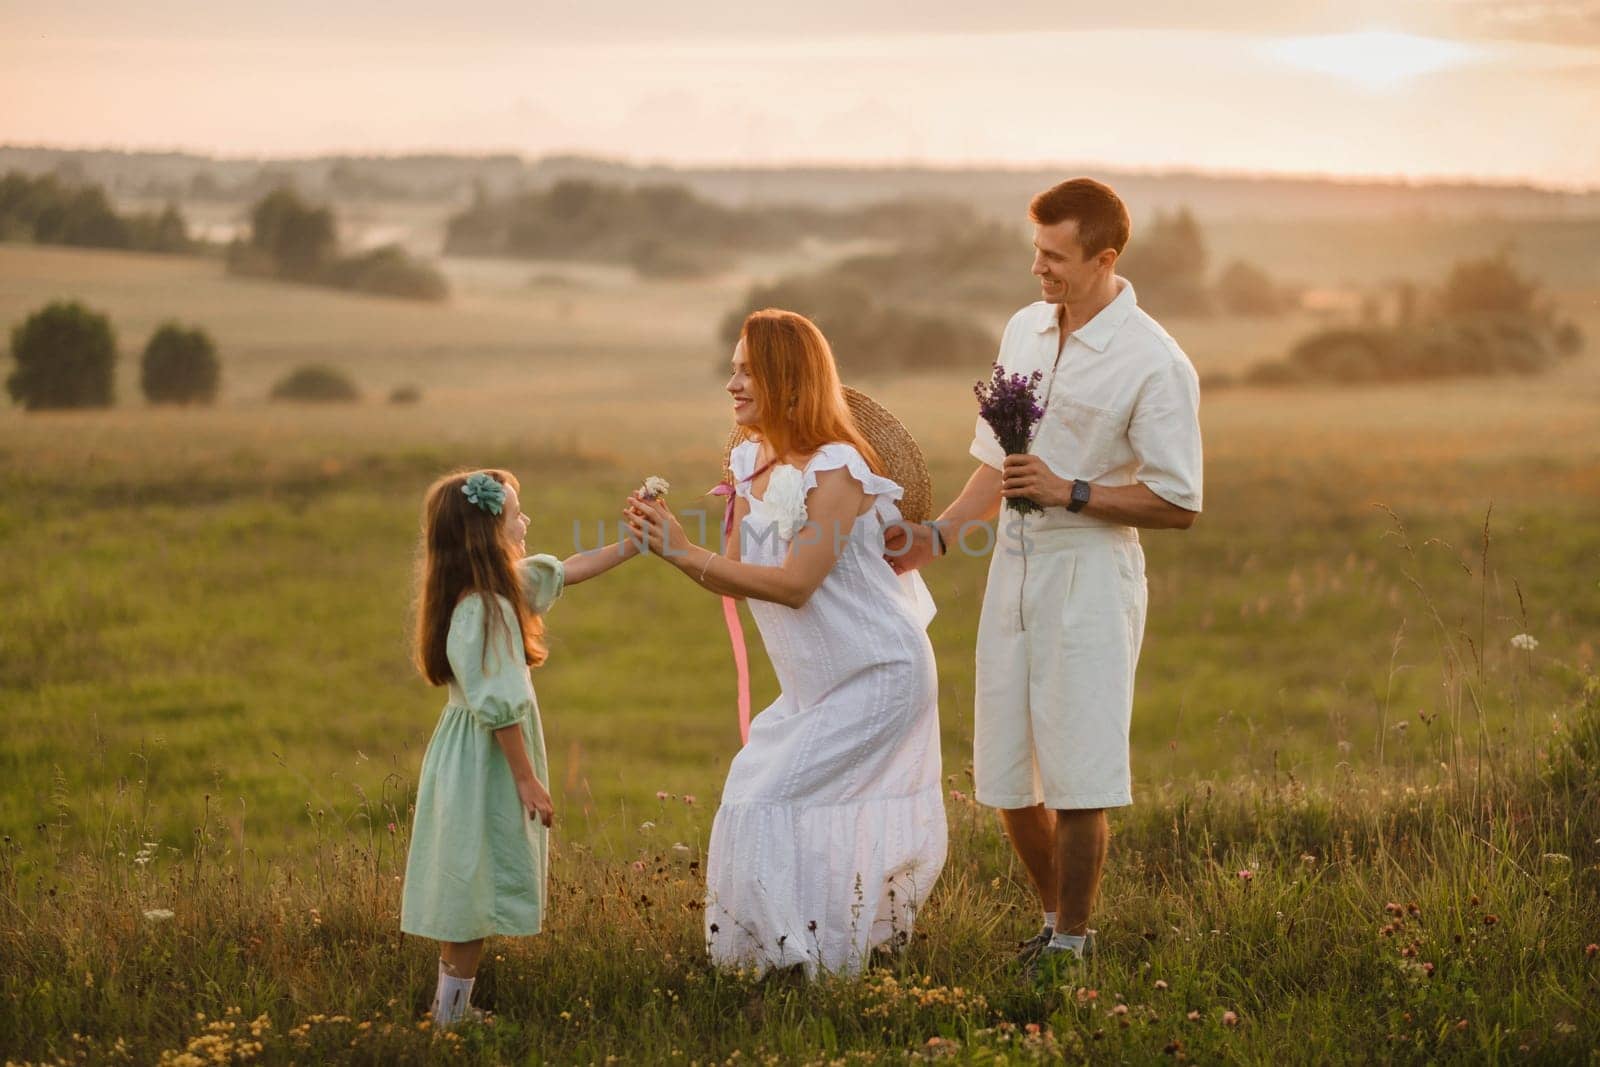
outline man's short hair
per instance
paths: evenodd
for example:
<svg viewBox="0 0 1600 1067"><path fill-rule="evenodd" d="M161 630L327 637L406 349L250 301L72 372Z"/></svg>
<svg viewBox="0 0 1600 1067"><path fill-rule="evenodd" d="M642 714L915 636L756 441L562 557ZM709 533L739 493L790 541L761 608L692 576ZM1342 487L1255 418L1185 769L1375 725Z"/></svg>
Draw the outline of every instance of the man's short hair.
<svg viewBox="0 0 1600 1067"><path fill-rule="evenodd" d="M1040 225L1055 225L1070 219L1076 220L1079 242L1087 259L1110 247L1121 255L1130 237L1131 219L1125 204L1109 186L1089 178L1074 178L1060 183L1036 195L1030 203L1030 218Z"/></svg>

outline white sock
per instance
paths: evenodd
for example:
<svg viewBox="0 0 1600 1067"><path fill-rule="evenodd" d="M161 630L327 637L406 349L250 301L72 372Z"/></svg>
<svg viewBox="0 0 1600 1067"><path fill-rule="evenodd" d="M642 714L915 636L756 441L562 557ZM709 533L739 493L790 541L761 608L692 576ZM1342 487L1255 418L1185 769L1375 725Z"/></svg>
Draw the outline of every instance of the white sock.
<svg viewBox="0 0 1600 1067"><path fill-rule="evenodd" d="M1044 927L1053 933L1056 925L1057 915L1056 911L1045 911L1043 914L1043 921Z"/></svg>
<svg viewBox="0 0 1600 1067"><path fill-rule="evenodd" d="M446 964L441 958L435 997L431 1009L435 1025L451 1025L460 1019L466 1012L475 978L457 978L450 974Z"/></svg>
<svg viewBox="0 0 1600 1067"><path fill-rule="evenodd" d="M1083 935L1072 935L1058 932L1053 935L1049 947L1070 950L1079 958L1083 958L1085 944L1087 937Z"/></svg>

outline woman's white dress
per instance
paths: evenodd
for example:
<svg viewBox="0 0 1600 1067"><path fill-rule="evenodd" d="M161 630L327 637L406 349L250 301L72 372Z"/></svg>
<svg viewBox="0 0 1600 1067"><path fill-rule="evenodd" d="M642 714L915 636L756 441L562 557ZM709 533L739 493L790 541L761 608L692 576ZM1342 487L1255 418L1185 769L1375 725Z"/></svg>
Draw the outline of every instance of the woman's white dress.
<svg viewBox="0 0 1600 1067"><path fill-rule="evenodd" d="M847 443L827 444L799 472L787 464L774 468L764 498L754 497L747 480L756 466L757 443L748 441L734 449L730 462L739 494L751 503L740 532L741 560L756 565L781 566L795 536L814 536L800 527L805 499L820 472L843 467L874 497L873 506L857 519L836 564L806 604L796 609L753 599L748 601L783 692L753 720L748 743L733 760L709 841L706 928L710 956L719 965L757 970L803 964L808 972L859 972L874 945L910 936L914 918L943 867L948 832L942 800L936 670L926 630L934 606L919 575L897 576L883 557L883 527L899 518L900 485L873 473L860 453Z"/></svg>

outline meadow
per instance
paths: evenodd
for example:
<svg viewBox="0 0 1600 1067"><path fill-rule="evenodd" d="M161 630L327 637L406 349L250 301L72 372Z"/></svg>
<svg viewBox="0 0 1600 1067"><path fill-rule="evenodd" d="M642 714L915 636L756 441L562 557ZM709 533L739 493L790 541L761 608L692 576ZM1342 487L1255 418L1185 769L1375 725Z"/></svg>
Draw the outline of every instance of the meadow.
<svg viewBox="0 0 1600 1067"><path fill-rule="evenodd" d="M723 770L737 746L730 657L716 602L648 558L570 592L550 615L551 662L537 673L559 817L549 935L493 947L481 985L494 1025L438 1038L416 1023L432 986L432 949L395 931L409 792L441 700L408 667L407 617L419 495L434 475L457 466L502 465L522 475L534 551L586 548L646 473L669 477L679 511L709 506L727 420L713 330L750 277L788 267L760 262L706 284L641 282L624 272L447 261L456 297L425 307L224 277L213 261L0 246L0 324L69 294L109 312L122 337L121 406L101 413L0 414L0 698L4 703L0 1051L14 1060L168 1062L825 1062L1195 1058L1208 1061L1582 1059L1599 1046L1600 839L1600 694L1593 680L1600 589L1600 351L1538 379L1319 390L1226 389L1204 399L1208 512L1190 532L1146 535L1151 605L1134 725L1136 807L1118 815L1103 912L1104 958L1065 986L1035 989L1006 967L1010 945L1035 921L1020 871L970 791L972 652L986 559L955 557L930 568L952 833L952 860L910 947L866 979L797 987L708 972L700 959L696 880ZM905 420L926 450L941 504L966 480L975 369L861 383ZM134 401L137 347L172 315L212 329L224 356L223 400L213 410L153 411ZM1305 323L1168 322L1204 374L1270 356ZM262 399L282 372L311 359L340 365L369 393L356 407L284 407ZM1600 293L1562 287L1561 306L1600 339ZM382 403L403 382L422 387L420 405ZM757 654L756 708L777 689Z"/></svg>

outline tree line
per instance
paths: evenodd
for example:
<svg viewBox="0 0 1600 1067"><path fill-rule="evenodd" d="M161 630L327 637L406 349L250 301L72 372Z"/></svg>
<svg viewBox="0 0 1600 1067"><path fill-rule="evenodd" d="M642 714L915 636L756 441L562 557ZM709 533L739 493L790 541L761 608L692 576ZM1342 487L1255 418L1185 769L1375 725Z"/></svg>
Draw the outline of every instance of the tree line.
<svg viewBox="0 0 1600 1067"><path fill-rule="evenodd" d="M175 205L169 203L161 212L118 214L101 186L67 184L51 174L33 177L18 171L0 176L0 241L21 241L43 244L167 253L185 253L194 249L184 218Z"/></svg>
<svg viewBox="0 0 1600 1067"><path fill-rule="evenodd" d="M282 187L264 196L252 210L249 237L235 240L227 251L228 270L237 275L271 278L373 294L439 302L449 295L449 286L442 274L426 263L418 261L396 243L353 254L341 251L335 218L330 208L305 202L292 188Z"/></svg>

